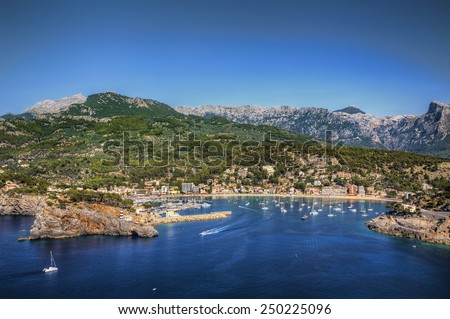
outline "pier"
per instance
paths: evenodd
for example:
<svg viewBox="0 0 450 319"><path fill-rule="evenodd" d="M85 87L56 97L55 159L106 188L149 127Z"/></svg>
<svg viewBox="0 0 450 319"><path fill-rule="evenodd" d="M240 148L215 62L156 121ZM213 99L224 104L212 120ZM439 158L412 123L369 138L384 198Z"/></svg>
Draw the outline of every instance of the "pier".
<svg viewBox="0 0 450 319"><path fill-rule="evenodd" d="M162 224L174 223L183 222L200 221L211 220L215 220L227 218L232 215L232 211L220 211L218 212L213 212L205 214L183 215L178 215L172 214L169 216L164 218L160 218L154 219L152 223L154 226Z"/></svg>

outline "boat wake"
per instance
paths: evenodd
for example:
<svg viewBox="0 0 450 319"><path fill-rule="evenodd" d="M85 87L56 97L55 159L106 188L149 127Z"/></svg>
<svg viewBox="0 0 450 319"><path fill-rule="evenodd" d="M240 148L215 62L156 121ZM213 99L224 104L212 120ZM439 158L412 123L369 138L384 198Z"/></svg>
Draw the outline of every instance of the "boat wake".
<svg viewBox="0 0 450 319"><path fill-rule="evenodd" d="M225 226L218 227L206 230L199 233L200 236L207 236L217 234L223 232L233 232L237 231L237 232L255 225L255 223L264 223L269 222L273 218L266 218L261 221L260 218L261 216L260 211L255 209L244 206L239 205L238 207L243 210L238 210L238 214L233 214L233 218L236 218L237 220ZM246 215L253 216L259 219L250 224L246 221L239 220L239 217ZM250 214L244 211L251 211L259 214Z"/></svg>
<svg viewBox="0 0 450 319"><path fill-rule="evenodd" d="M203 231L200 233L198 234L201 236L205 236L219 233L224 231L228 229L229 228L229 224L228 226L219 227L210 229L209 230Z"/></svg>
<svg viewBox="0 0 450 319"><path fill-rule="evenodd" d="M258 210L257 210L243 206L238 206L239 208L248 210L256 212L258 212Z"/></svg>

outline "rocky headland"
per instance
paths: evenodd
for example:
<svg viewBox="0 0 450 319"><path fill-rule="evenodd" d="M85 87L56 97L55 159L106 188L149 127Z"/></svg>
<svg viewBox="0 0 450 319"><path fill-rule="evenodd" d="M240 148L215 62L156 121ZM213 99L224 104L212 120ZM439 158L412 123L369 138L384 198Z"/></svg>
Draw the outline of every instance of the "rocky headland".
<svg viewBox="0 0 450 319"><path fill-rule="evenodd" d="M91 235L128 236L135 235L139 237L156 237L158 233L151 224L140 224L119 218L119 212L112 214L106 210L102 211L97 208L95 210L89 205L80 205L62 209L47 206L36 214L36 218L31 228L29 239L50 238L64 238Z"/></svg>
<svg viewBox="0 0 450 319"><path fill-rule="evenodd" d="M82 202L78 203L72 203L63 207L59 206L44 196L20 196L12 197L5 195L0 195L0 215L36 216L28 237L22 237L18 240L31 240L45 238L65 238L92 235L125 236L136 236L146 238L159 236L155 227L161 224L184 222L212 220L227 218L233 214L229 211L205 214L185 215L180 215L173 210L169 216L163 218L158 214L136 214L128 211L124 212L125 218L120 218L120 208L101 204L95 204Z"/></svg>
<svg viewBox="0 0 450 319"><path fill-rule="evenodd" d="M92 235L128 236L135 235L141 237L154 237L159 234L149 222L143 224L129 220L119 219L120 208L103 205L95 205L84 203L73 204L66 207L57 207L49 205L47 196L25 196L27 195L13 197L6 195L0 195L0 215L35 216L34 222L31 228L29 238L20 238L21 240L28 239L51 238L63 238Z"/></svg>
<svg viewBox="0 0 450 319"><path fill-rule="evenodd" d="M35 216L37 212L41 211L43 207L47 206L46 201L46 197L42 196L25 196L27 195L12 197L4 194L0 194L0 216L5 215Z"/></svg>
<svg viewBox="0 0 450 319"><path fill-rule="evenodd" d="M385 214L366 222L367 227L372 230L381 233L400 237L415 238L425 242L436 243L450 245L450 217L449 213L441 212L424 212L426 213L414 214L401 214L389 213Z"/></svg>

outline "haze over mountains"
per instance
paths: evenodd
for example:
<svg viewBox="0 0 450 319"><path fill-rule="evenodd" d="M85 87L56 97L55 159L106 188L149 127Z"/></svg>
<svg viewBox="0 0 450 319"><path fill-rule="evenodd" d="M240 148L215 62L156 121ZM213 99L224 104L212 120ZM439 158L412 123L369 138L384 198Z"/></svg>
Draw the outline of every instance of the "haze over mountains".
<svg viewBox="0 0 450 319"><path fill-rule="evenodd" d="M23 112L20 116L34 117L57 116L59 113L97 117L121 115L127 109L126 113L140 114L150 107L158 109L155 114L169 116L178 112L188 115L207 117L219 116L238 123L257 125L268 125L282 128L297 133L321 139L325 138L325 130L331 130L333 139L342 141L349 145L409 151L450 157L450 105L438 102L432 102L429 106L428 112L422 115L375 116L366 113L354 106L350 106L340 110L334 111L325 108L281 106L271 107L265 107L245 105L241 106L217 106L205 105L197 107L182 106L173 108L154 100L134 98L119 99L115 92L104 95L93 95L90 100L80 94L58 100L45 100L37 103ZM99 108L104 102L105 95L109 99L116 100L114 108ZM78 105L78 108L71 108L72 105ZM13 116L8 113L4 118Z"/></svg>
<svg viewBox="0 0 450 319"><path fill-rule="evenodd" d="M240 106L217 106L205 105L197 107L182 106L174 108L180 113L209 117L214 116L220 116L239 123L277 126L301 134L323 139L327 130L331 130L333 139L341 140L349 145L382 148L396 150L401 150L445 156L450 156L450 105L438 102L432 102L429 106L428 112L422 115L414 115L376 116L368 114L353 106L336 111L331 111L325 108L281 106L269 107L252 106L248 105Z"/></svg>

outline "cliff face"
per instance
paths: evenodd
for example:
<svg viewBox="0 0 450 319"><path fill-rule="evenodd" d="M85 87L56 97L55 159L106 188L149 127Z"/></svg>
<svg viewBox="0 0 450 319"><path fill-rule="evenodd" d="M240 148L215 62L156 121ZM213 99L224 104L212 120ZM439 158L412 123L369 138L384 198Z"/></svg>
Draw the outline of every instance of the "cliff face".
<svg viewBox="0 0 450 319"><path fill-rule="evenodd" d="M37 214L43 207L47 206L45 201L45 197L39 196L31 196L11 197L3 195L0 195L0 215L12 215L33 216Z"/></svg>
<svg viewBox="0 0 450 319"><path fill-rule="evenodd" d="M130 236L135 235L142 237L155 237L159 233L149 224L141 225L133 222L120 219L116 216L105 212L95 211L85 205L80 207L72 207L65 209L46 207L36 214L36 218L32 226L30 233L30 239L47 238L63 238L90 235Z"/></svg>
<svg viewBox="0 0 450 319"><path fill-rule="evenodd" d="M439 155L450 156L449 144L450 140L450 105L437 102L432 102L429 106L428 112L422 115L403 115L379 117L365 113L355 108L348 108L333 112L324 108L279 106L275 107L243 106L213 106L207 105L194 108L184 106L175 108L181 113L207 117L216 116L221 116L233 121L248 124L262 124L280 127L301 134L315 137L324 140L326 130L331 130L333 139L340 140L349 145L372 147L428 153Z"/></svg>
<svg viewBox="0 0 450 319"><path fill-rule="evenodd" d="M110 206L80 204L79 206L70 206L66 209L62 209L48 206L46 202L47 198L43 196L29 196L11 197L4 195L0 195L0 215L9 215L36 216L30 232L30 239L47 238L60 238L73 237L87 235L98 235L127 236L136 235L140 237L154 237L159 234L150 223L136 223L118 218L118 208L108 207Z"/></svg>
<svg viewBox="0 0 450 319"><path fill-rule="evenodd" d="M448 245L450 245L450 218L435 218L428 216L404 216L382 215L367 222L366 223L367 227L377 232L400 237L415 238L426 242L437 243Z"/></svg>

